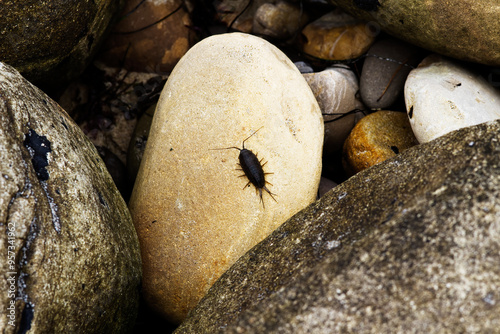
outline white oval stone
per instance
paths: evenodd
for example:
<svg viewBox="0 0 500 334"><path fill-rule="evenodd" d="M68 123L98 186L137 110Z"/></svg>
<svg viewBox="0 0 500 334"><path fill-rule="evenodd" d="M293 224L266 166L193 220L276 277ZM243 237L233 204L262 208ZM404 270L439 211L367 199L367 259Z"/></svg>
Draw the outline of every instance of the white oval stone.
<svg viewBox="0 0 500 334"><path fill-rule="evenodd" d="M408 115L413 132L420 143L427 142L454 130L482 123L500 118L500 94L481 77L445 58L435 55L431 55L422 61L418 67L410 72L405 84L405 101Z"/></svg>
<svg viewBox="0 0 500 334"><path fill-rule="evenodd" d="M171 321L179 323L219 277L242 255L294 214L316 199L321 170L321 156L324 132L320 109L308 85L293 63L278 49L261 38L239 33L211 36L191 48L174 69L162 93L153 121L149 138L130 203L130 208L139 236L143 258L143 292L149 304ZM264 167L268 189L275 195L276 203L266 191L262 190L263 204L252 185L245 186L249 181L237 165L240 152L235 149L215 150L232 147L241 148L245 137L244 147L257 154Z"/></svg>

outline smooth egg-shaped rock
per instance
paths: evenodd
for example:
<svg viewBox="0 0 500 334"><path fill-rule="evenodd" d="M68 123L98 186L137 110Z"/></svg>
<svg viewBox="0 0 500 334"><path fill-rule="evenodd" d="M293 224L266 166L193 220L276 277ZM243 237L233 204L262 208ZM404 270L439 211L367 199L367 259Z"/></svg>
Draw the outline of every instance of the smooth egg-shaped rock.
<svg viewBox="0 0 500 334"><path fill-rule="evenodd" d="M408 116L413 132L420 143L429 141L457 129L474 125L500 118L500 93L491 86L488 82L478 75L441 56L431 55L423 60L417 68L411 71L405 84L405 100Z"/></svg>
<svg viewBox="0 0 500 334"><path fill-rule="evenodd" d="M160 97L151 128L148 141L129 206L138 232L143 259L143 294L150 306L172 322L180 323L214 282L242 255L290 217L316 199L321 170L321 156L324 131L320 109L308 85L293 63L278 49L261 38L240 33L211 36L200 42L187 52L172 72ZM248 167L255 171L263 166L266 187L275 199L263 188L264 184L256 182L262 192L262 198L238 165L238 158L244 148L256 154L260 162L243 161L241 167Z"/></svg>
<svg viewBox="0 0 500 334"><path fill-rule="evenodd" d="M359 89L358 79L352 70L346 67L340 65L336 67L332 67L320 72L303 74L317 100L323 114L325 127L324 155L328 155L334 152L342 149L343 144L359 117L356 111L364 108L362 104L357 97Z"/></svg>

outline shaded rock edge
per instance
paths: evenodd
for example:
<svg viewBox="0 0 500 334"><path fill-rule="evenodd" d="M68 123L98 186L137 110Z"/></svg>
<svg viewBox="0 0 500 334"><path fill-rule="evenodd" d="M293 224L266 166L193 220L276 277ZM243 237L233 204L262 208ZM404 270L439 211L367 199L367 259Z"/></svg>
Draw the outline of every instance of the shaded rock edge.
<svg viewBox="0 0 500 334"><path fill-rule="evenodd" d="M233 331L241 330L254 331L284 332L291 324L300 325L303 331L315 329L313 322L303 322L313 309L329 311L320 318L316 313L313 318L323 319L320 328L349 330L334 325L344 320L331 321L330 315L337 314L340 320L353 315L347 310L365 310L365 320L355 317L365 331L382 329L384 312L393 312L397 326L402 329L418 330L418 317L427 316L428 330L438 330L449 327L466 330L472 328L499 328L498 320L491 316L499 313L500 303L494 301L495 292L488 289L495 285L498 292L500 276L498 264L499 243L491 238L498 233L500 196L498 192L500 168L499 120L455 131L428 143L411 148L395 157L361 172L332 190L321 199L291 218L267 238L243 256L219 279L175 333ZM439 276L440 262L450 273L447 277L458 280L470 275L474 293L479 290L481 272L488 272L489 280L482 294L462 295L467 291L440 291L441 285L434 292L432 284ZM454 305L463 306L470 302L478 306L478 311L467 314L442 305L447 297ZM394 299L387 309L374 307L368 313L363 293L381 303ZM479 241L485 242L480 253L483 257L480 267L475 266L474 254L466 251L468 244L478 249ZM331 294L338 288L343 295L349 290L355 295L345 307ZM453 268L452 251L461 254L461 266L469 259L474 260L471 267ZM416 304L404 303L404 296L415 296L420 302ZM459 235L474 233L472 238L460 244ZM460 316L468 315L469 323L460 324ZM377 277L377 273L385 271L384 278ZM415 263L415 268L404 267L409 263ZM325 298L329 301L328 309L324 309ZM381 284L382 290L378 292L376 283ZM303 295L316 296L304 300ZM359 279L367 274L366 282ZM378 250L381 256L372 256ZM415 307L417 311L411 312L410 307ZM428 253L434 257L424 258ZM420 290L423 296L416 296Z"/></svg>
<svg viewBox="0 0 500 334"><path fill-rule="evenodd" d="M1 267L9 269L3 276L15 279L18 288L13 300L6 292L0 300L2 308L14 302L16 316L13 325L9 324L6 311L0 318L0 328L6 332L60 332L99 333L130 331L137 313L141 275L141 263L138 240L127 208L95 148L69 116L52 100L22 77L14 68L0 63L0 171L2 187L0 193L0 224L15 234L10 240L6 232L0 239L3 253L15 249L14 263L6 263L7 255L0 260ZM7 287L3 282L0 286L3 292Z"/></svg>

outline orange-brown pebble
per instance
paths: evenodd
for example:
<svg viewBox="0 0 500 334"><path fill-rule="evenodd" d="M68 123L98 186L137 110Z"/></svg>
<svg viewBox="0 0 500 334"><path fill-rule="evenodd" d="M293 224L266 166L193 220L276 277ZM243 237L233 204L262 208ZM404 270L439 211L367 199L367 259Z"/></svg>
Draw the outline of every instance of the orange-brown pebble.
<svg viewBox="0 0 500 334"><path fill-rule="evenodd" d="M195 36L191 28L192 24L191 19L179 0L169 1L162 0L154 1L126 0L127 3L121 14L121 19L115 27L108 39L104 44L99 58L107 65L113 67L122 66L131 71L144 72L169 73L180 59L194 43Z"/></svg>
<svg viewBox="0 0 500 334"><path fill-rule="evenodd" d="M383 110L371 114L361 119L353 129L344 144L343 151L343 164L345 169L348 174L352 175L394 156L418 143L412 131L406 114L402 112L389 111Z"/></svg>
<svg viewBox="0 0 500 334"><path fill-rule="evenodd" d="M370 26L363 22L357 20L345 13L331 12L306 26L302 32L302 48L305 53L312 57L326 60L342 60L358 58L366 52L374 41L375 37L374 32L370 30Z"/></svg>

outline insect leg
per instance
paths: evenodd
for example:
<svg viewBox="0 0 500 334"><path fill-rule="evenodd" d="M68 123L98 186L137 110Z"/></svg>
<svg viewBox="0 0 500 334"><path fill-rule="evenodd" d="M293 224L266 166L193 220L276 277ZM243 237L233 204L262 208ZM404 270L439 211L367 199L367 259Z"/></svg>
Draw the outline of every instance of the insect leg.
<svg viewBox="0 0 500 334"><path fill-rule="evenodd" d="M264 186L263 189L266 190L273 200L277 203L277 200L273 197L277 195L272 193L271 193L268 188Z"/></svg>

